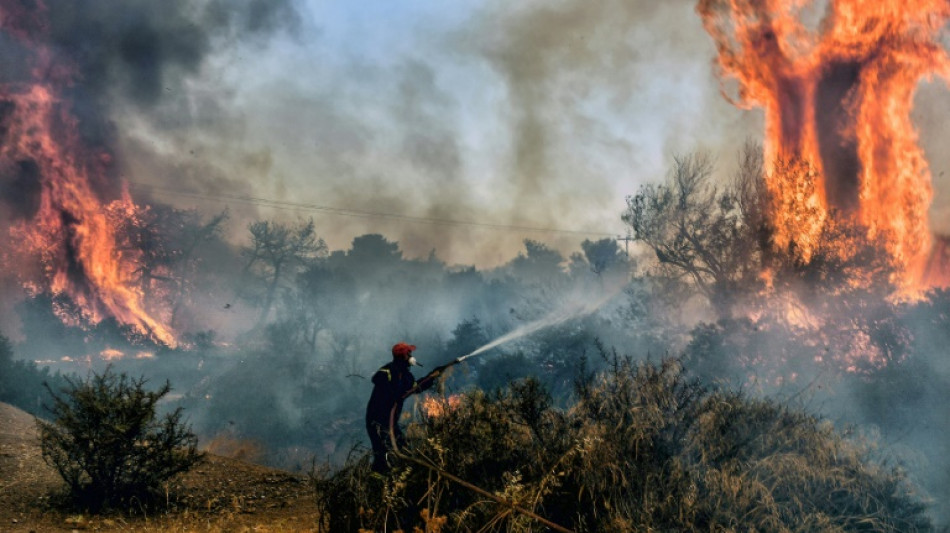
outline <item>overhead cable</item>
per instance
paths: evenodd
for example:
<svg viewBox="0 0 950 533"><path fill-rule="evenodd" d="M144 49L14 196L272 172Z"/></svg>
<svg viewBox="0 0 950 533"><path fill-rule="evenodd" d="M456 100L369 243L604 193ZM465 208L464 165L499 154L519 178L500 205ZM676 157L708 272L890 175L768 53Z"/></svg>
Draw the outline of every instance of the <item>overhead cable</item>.
<svg viewBox="0 0 950 533"><path fill-rule="evenodd" d="M205 193L184 191L136 182L128 182L134 188L144 190L159 194L217 201L230 201L286 210L319 212L325 214L356 217L395 219L409 222L435 225L476 227L495 230L540 232L617 238L617 234L593 231L505 224L453 219L415 216L410 215L343 208L317 204L295 202L228 193Z"/></svg>

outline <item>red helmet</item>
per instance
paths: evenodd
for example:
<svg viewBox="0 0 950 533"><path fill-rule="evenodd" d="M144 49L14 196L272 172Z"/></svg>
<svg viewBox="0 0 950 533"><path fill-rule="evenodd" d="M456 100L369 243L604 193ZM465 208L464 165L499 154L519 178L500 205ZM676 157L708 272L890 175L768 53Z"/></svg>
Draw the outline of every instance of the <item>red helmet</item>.
<svg viewBox="0 0 950 533"><path fill-rule="evenodd" d="M416 346L408 344L404 342L396 343L392 348L392 355L395 357L408 358L411 354L416 348Z"/></svg>

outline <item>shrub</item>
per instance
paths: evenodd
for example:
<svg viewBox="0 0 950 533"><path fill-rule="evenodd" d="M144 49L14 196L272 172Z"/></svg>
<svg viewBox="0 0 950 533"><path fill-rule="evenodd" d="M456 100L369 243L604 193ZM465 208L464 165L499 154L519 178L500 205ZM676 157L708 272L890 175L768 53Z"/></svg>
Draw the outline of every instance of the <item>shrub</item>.
<svg viewBox="0 0 950 533"><path fill-rule="evenodd" d="M53 399L52 406L46 407L52 416L52 422L38 420L43 458L64 478L72 501L91 510L124 505L135 499L144 501L174 475L186 471L202 459L203 455L197 451L197 438L183 422L181 408L158 418L156 412L156 403L171 390L168 381L156 391L145 391L146 378L133 379L107 368L102 374L93 373L87 380L67 379L67 385L59 394L47 386Z"/></svg>
<svg viewBox="0 0 950 533"><path fill-rule="evenodd" d="M0 402L8 403L35 415L41 414L43 402L48 401L48 396L42 385L45 381L57 386L64 384L64 379L58 372L51 373L49 367L40 368L32 361L14 359L14 354L12 346L8 338L0 333Z"/></svg>
<svg viewBox="0 0 950 533"><path fill-rule="evenodd" d="M408 427L408 457L383 480L372 478L366 456L357 456L334 475L314 476L329 514L330 531L386 528L429 531L436 517L447 530L528 532L544 528L514 505L575 531L932 531L923 503L915 497L902 472L873 462L863 447L846 438L825 421L766 400L751 399L739 393L714 391L689 378L678 360L638 364L615 356L606 372L578 384L575 400L568 410L557 409L536 380L517 381L498 393L471 392L453 409L436 418L424 418ZM447 478L447 472L509 502L502 506Z"/></svg>

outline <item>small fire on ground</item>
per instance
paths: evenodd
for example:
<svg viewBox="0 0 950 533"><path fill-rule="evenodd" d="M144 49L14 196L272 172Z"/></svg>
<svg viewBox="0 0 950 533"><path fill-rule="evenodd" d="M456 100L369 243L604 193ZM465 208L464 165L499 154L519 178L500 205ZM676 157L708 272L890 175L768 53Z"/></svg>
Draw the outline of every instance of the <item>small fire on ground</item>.
<svg viewBox="0 0 950 533"><path fill-rule="evenodd" d="M428 418L438 418L457 409L461 403L461 395L457 394L453 394L448 396L427 396L421 399L419 404L422 411Z"/></svg>
<svg viewBox="0 0 950 533"><path fill-rule="evenodd" d="M104 360L109 362L121 360L126 357L126 353L120 350L108 348L99 353L100 357ZM153 359L156 355L152 352L146 351L139 351L134 354L134 359Z"/></svg>

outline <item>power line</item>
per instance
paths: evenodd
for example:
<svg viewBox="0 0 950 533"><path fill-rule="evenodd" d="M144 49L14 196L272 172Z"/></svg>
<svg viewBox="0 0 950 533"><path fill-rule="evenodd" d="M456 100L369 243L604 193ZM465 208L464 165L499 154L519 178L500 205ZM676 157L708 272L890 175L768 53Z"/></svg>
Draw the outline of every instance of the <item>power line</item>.
<svg viewBox="0 0 950 533"><path fill-rule="evenodd" d="M136 182L128 182L133 188L149 190L154 193L197 199L203 199L217 201L232 201L284 210L311 211L326 214L355 217L396 219L416 223L439 225L469 226L496 230L541 232L617 238L616 234L603 232L491 223L452 219L414 216L402 214L360 210L322 205L278 200L252 196L224 193L211 194L183 191Z"/></svg>

